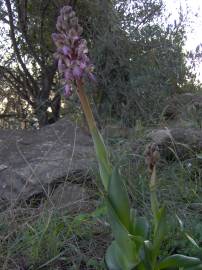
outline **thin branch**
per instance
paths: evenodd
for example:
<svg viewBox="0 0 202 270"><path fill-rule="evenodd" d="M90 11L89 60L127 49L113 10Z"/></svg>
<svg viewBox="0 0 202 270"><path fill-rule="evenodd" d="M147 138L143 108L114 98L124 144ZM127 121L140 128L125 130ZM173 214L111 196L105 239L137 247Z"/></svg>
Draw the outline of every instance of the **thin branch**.
<svg viewBox="0 0 202 270"><path fill-rule="evenodd" d="M19 0L16 1L17 6L18 16L21 27L21 32L29 49L29 50L36 61L39 65L40 66L43 68L44 67L43 63L40 59L35 50L32 44L32 42L31 42L26 30L26 20L24 19L22 19L22 15L21 12L22 14L21 7L19 1ZM26 3L24 7L26 10L27 6Z"/></svg>
<svg viewBox="0 0 202 270"><path fill-rule="evenodd" d="M20 51L19 51L15 35L14 28L14 23L12 13L14 12L12 12L10 0L5 0L7 8L9 19L10 31L12 42L17 59L26 75L30 80L31 81L34 88L37 89L38 89L38 86L36 82L31 75L22 59L21 54L20 56Z"/></svg>
<svg viewBox="0 0 202 270"><path fill-rule="evenodd" d="M20 74L21 72L21 76L26 82L26 86L24 83L20 78L20 76L15 76L14 74L15 72L10 68L4 66L0 66L0 71L2 76L5 76L5 73L8 73L17 84L20 85L26 89L27 86L30 91L29 90L29 95L30 93L33 97L33 90L29 83L29 82L24 74L19 70Z"/></svg>
<svg viewBox="0 0 202 270"><path fill-rule="evenodd" d="M18 78L15 76L14 75L11 71L10 72L8 68L7 70L7 72L11 77L11 78L4 73L2 75L5 79L13 88L17 95L19 95L25 100L32 106L33 104L33 102L31 101L29 96L27 92L23 90L21 92L21 89L22 87L24 90L24 85L22 81ZM13 82L15 81L17 84L17 85ZM20 89L20 84L21 86L21 87ZM0 68L1 70L1 66Z"/></svg>

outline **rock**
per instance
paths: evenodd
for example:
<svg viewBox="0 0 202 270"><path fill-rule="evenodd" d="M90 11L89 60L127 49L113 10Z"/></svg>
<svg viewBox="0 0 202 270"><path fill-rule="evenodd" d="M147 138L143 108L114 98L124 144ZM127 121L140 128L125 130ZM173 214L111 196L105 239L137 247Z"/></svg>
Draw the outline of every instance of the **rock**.
<svg viewBox="0 0 202 270"><path fill-rule="evenodd" d="M200 126L201 128L202 105L202 94L200 93L186 93L184 94L177 94L171 97L167 98L166 103L168 104L167 105L164 110L163 109L162 115L167 123L169 123L169 126L175 126L179 127L179 125L182 126L193 127Z"/></svg>
<svg viewBox="0 0 202 270"><path fill-rule="evenodd" d="M39 130L0 130L0 199L13 203L23 198L25 200L34 195L43 192L46 194L48 186L59 179L66 178L76 172L82 172L86 173L94 160L94 153L92 145L91 137L76 126L66 118L64 118L56 123L45 127Z"/></svg>
<svg viewBox="0 0 202 270"><path fill-rule="evenodd" d="M56 189L53 193L49 198L47 202L48 203L47 207L50 209L55 209L66 212L71 213L80 212L78 213L84 212L88 212L88 211L93 209L94 208L92 203L90 200L90 191L78 184L72 184L67 182L63 184L62 184L58 187Z"/></svg>
<svg viewBox="0 0 202 270"><path fill-rule="evenodd" d="M187 205L187 208L191 210L196 211L196 212L201 214L202 212L202 203L191 203Z"/></svg>
<svg viewBox="0 0 202 270"><path fill-rule="evenodd" d="M109 137L112 138L118 138L120 137L127 138L132 134L134 133L134 129L125 127L122 127L118 125L106 125L102 131L102 135L107 138Z"/></svg>
<svg viewBox="0 0 202 270"><path fill-rule="evenodd" d="M174 157L178 159L182 160L193 157L196 157L196 154L202 152L202 131L201 129L191 128L182 128L178 127L180 128L168 128L156 130L150 133L149 136L150 139L159 146L161 157L163 157L167 159L173 159Z"/></svg>

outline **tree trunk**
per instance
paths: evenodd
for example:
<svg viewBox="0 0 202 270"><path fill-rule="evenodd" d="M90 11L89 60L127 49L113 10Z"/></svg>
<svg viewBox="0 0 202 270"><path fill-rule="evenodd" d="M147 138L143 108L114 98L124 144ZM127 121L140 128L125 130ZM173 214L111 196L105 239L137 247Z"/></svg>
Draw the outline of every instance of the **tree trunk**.
<svg viewBox="0 0 202 270"><path fill-rule="evenodd" d="M49 121L49 124L54 123L58 120L59 120L60 116L61 101L61 97L60 93L56 93L55 97L54 98L51 103L52 115L48 121Z"/></svg>
<svg viewBox="0 0 202 270"><path fill-rule="evenodd" d="M40 99L35 103L37 103L35 107L35 114L38 121L39 126L40 128L48 124L48 111L47 113L48 106L47 102L49 101Z"/></svg>
<svg viewBox="0 0 202 270"><path fill-rule="evenodd" d="M57 62L54 62L51 66L47 67L46 66L44 71L42 71L43 76L41 82L41 87L42 87L40 92L36 99L36 103L35 112L37 119L38 119L39 127L42 127L48 124L49 124L48 113L48 108L51 107L52 109L53 116L51 117L55 121L52 121L52 123L57 121L59 119L60 107L60 101L61 103L60 95L56 94L56 95L52 102L51 102L49 98L50 96L50 92L53 85L53 82L54 76L56 72L57 66ZM53 107L52 105L53 102Z"/></svg>

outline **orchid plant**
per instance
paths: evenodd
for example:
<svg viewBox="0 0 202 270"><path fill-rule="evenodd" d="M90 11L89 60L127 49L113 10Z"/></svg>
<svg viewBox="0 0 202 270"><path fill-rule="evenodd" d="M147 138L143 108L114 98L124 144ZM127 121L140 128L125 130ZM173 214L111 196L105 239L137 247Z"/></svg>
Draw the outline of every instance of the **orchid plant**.
<svg viewBox="0 0 202 270"><path fill-rule="evenodd" d="M101 135L97 127L90 105L89 101L84 89L84 80L86 76L91 80L95 80L93 73L94 68L88 56L88 49L86 40L82 38L83 29L79 24L76 15L71 6L66 6L61 9L60 14L57 20L56 28L58 32L52 34L52 38L57 48L56 52L54 56L58 61L58 69L61 76L65 95L70 97L74 88L77 93L92 136L99 166L100 176L104 189L104 196L107 207L109 220L113 234L114 240L106 251L105 259L106 265L109 270L130 270L134 269L141 270L180 269L186 269L193 270L202 269L202 262L199 258L184 256L179 254L173 255L163 258L160 255L160 248L166 232L166 227L165 208L159 206L156 193L156 165L158 158L158 150L154 144L148 147L146 154L146 160L151 173L150 192L151 190L151 208L153 216L152 226L151 227L145 217L138 217L134 209L130 208L130 203L125 184L117 166L112 166L110 162L108 153Z"/></svg>

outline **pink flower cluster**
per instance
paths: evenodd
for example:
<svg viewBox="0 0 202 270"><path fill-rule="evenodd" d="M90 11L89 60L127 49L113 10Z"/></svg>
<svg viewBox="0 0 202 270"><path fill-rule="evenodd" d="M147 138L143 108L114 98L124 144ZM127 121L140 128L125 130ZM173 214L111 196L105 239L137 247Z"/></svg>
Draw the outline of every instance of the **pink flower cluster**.
<svg viewBox="0 0 202 270"><path fill-rule="evenodd" d="M54 56L58 61L58 68L59 72L63 75L65 88L65 93L67 96L71 95L73 83L77 80L81 80L85 75L94 80L93 70L93 66L90 62L90 60L87 54L88 54L87 42L81 36L83 29L78 23L78 19L76 15L71 6L64 6L60 12L60 16L58 17L56 27L59 33L53 33L52 38L57 48L57 50Z"/></svg>

